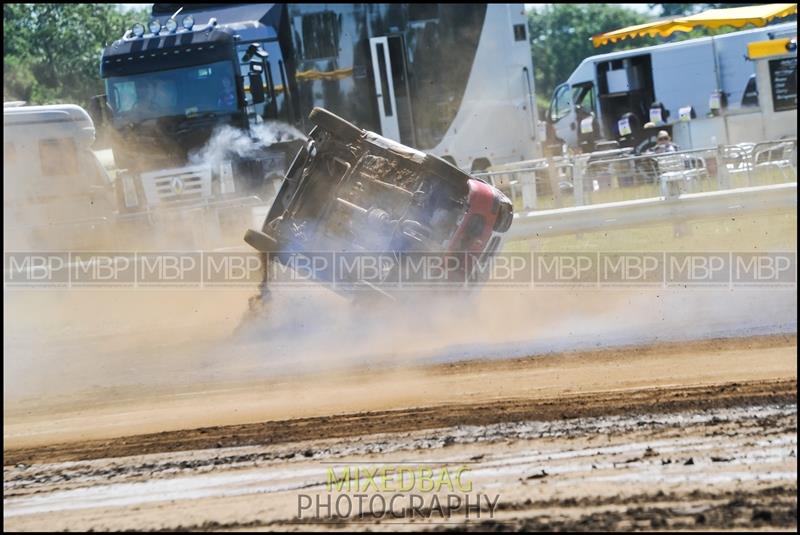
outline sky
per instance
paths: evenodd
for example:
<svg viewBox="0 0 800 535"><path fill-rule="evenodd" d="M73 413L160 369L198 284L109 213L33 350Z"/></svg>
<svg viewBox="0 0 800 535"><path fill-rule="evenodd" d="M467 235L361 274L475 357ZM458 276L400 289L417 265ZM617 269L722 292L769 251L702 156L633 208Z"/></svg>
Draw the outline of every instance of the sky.
<svg viewBox="0 0 800 535"><path fill-rule="evenodd" d="M152 5L152 3L139 4L133 3L121 3L123 4L118 4L124 12L133 9L144 7L147 7L149 11L149 9Z"/></svg>

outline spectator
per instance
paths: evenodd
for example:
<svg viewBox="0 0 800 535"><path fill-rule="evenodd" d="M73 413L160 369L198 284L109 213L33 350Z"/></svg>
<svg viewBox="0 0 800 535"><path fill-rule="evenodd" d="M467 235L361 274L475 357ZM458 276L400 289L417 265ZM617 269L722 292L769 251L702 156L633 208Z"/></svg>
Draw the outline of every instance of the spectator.
<svg viewBox="0 0 800 535"><path fill-rule="evenodd" d="M678 147L672 143L669 133L664 130L660 130L657 135L657 142L655 146L649 151L657 154L663 153L674 152L678 152Z"/></svg>

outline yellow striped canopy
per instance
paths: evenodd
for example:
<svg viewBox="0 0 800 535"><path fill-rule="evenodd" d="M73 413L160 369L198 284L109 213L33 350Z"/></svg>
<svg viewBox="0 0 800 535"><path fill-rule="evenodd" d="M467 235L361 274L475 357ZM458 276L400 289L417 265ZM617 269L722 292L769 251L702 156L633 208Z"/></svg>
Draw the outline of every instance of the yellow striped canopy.
<svg viewBox="0 0 800 535"><path fill-rule="evenodd" d="M657 21L640 25L632 26L598 35L592 37L593 45L597 47L625 39L639 37L669 36L675 32L689 32L698 27L718 28L724 26L731 26L739 28L749 24L761 27L776 18L785 17L797 13L797 4L768 4L752 6L710 10L694 15Z"/></svg>

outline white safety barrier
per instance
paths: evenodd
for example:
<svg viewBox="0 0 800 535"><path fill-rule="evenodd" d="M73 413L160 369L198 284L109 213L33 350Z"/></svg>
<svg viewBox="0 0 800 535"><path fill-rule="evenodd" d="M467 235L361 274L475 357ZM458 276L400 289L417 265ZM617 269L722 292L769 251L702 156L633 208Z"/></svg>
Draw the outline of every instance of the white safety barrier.
<svg viewBox="0 0 800 535"><path fill-rule="evenodd" d="M660 196L652 198L549 210L527 211L515 214L513 223L506 236L509 241L534 239L541 237L562 235L682 221L721 217L743 213L767 212L797 207L797 182L688 194L671 197Z"/></svg>

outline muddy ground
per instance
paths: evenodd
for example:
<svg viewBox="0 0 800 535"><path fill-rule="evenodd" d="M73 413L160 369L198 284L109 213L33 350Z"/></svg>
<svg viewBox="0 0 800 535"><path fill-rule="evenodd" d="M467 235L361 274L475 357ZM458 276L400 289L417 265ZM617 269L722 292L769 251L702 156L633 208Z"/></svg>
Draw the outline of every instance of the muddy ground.
<svg viewBox="0 0 800 535"><path fill-rule="evenodd" d="M207 529L431 529L539 530L796 528L797 370L795 334L550 354L545 357L428 364L382 371L352 371L244 382L216 390L184 391L152 399L57 409L46 417L31 410L6 414L4 429L4 528L9 529L145 529L150 530ZM359 493L328 487L329 469L338 477L346 467L432 469L434 475L463 468L470 492L430 491L418 486L405 493L367 487L361 512L310 507L331 498L349 504ZM384 508L374 496L403 496ZM480 500L467 518L466 499ZM447 495L461 496L462 503L448 502ZM114 421L135 422L123 430ZM423 503L414 502L409 495L418 494Z"/></svg>

